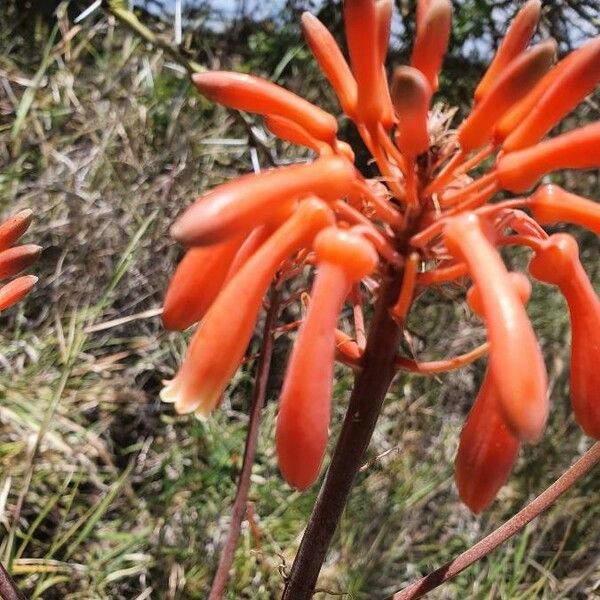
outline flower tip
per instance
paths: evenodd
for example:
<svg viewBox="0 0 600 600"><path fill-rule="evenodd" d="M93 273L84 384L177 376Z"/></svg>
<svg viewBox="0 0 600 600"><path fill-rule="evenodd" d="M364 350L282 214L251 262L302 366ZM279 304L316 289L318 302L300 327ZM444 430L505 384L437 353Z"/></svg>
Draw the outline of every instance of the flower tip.
<svg viewBox="0 0 600 600"><path fill-rule="evenodd" d="M193 83L200 93L212 100L216 100L212 95L217 91L221 83L221 79L218 73L207 71L206 72L194 73L191 77Z"/></svg>
<svg viewBox="0 0 600 600"><path fill-rule="evenodd" d="M33 217L33 213L32 209L27 208L20 211L13 217L21 222L25 222L26 220L29 224L30 223Z"/></svg>
<svg viewBox="0 0 600 600"><path fill-rule="evenodd" d="M185 246L189 246L194 245L194 240L199 236L197 236L192 223L190 223L190 219L186 218L188 214L187 211L171 225L169 232L171 237L177 242Z"/></svg>

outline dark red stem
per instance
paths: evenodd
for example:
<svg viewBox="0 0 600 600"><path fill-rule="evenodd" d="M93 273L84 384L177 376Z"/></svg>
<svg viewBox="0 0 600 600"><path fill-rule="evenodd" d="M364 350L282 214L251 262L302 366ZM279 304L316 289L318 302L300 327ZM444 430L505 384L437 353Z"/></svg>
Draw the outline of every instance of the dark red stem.
<svg viewBox="0 0 600 600"><path fill-rule="evenodd" d="M600 442L598 442L549 487L524 508L496 530L453 560L394 595L392 600L413 600L421 597L430 591L454 577L471 565L484 557L522 529L531 521L555 502L561 495L567 491L583 476L600 461Z"/></svg>
<svg viewBox="0 0 600 600"><path fill-rule="evenodd" d="M247 434L242 467L239 477L236 495L231 513L231 520L226 540L221 552L219 564L212 585L208 600L220 600L223 596L227 584L236 546L240 534L242 521L245 515L252 468L256 452L261 413L264 406L268 379L273 348L273 330L279 308L280 293L274 285L269 300L269 307L266 314L260 352L257 363L256 372L256 382L253 393L251 414Z"/></svg>

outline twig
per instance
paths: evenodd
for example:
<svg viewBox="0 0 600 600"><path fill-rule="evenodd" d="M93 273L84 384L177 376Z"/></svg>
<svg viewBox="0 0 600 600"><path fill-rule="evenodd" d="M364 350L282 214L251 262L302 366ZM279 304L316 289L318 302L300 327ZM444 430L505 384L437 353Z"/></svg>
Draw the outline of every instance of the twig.
<svg viewBox="0 0 600 600"><path fill-rule="evenodd" d="M158 36L150 29L143 24L132 11L125 7L123 0L103 0L103 7L123 24L143 39L156 47L161 49L182 66L191 74L205 71L204 67L198 63L188 58L178 46L170 43Z"/></svg>
<svg viewBox="0 0 600 600"><path fill-rule="evenodd" d="M219 600L223 597L241 528L241 524L245 514L251 474L256 451L261 412L264 405L273 347L273 330L280 303L280 291L273 285L269 303L269 308L266 314L260 352L257 363L257 375L253 395L251 416L247 434L242 467L239 477L236 495L231 513L231 520L226 540L221 552L219 564L212 585L208 600Z"/></svg>
<svg viewBox="0 0 600 600"><path fill-rule="evenodd" d="M456 576L471 565L484 557L522 529L531 521L550 506L563 494L600 461L600 441L594 445L574 464L549 487L524 508L496 530L453 560L397 593L393 596L392 600L413 600L421 597L435 588Z"/></svg>
<svg viewBox="0 0 600 600"><path fill-rule="evenodd" d="M14 581L0 562L0 597L3 600L26 600L26 598L17 587Z"/></svg>

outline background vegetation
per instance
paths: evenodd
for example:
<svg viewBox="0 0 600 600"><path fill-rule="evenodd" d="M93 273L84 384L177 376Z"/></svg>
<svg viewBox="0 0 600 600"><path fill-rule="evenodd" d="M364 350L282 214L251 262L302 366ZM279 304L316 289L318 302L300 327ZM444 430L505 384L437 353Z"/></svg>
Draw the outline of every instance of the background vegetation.
<svg viewBox="0 0 600 600"><path fill-rule="evenodd" d="M164 288L180 252L167 235L169 223L203 189L252 169L252 152L263 166L302 158L302 154L267 137L259 120L242 121L198 97L179 66L126 31L100 9L77 25L73 19L88 4L4 0L0 6L0 210L4 216L30 205L37 216L28 238L44 245L37 288L24 304L0 317L0 554L30 598L204 598L217 562L241 460L253 366L250 360L237 376L220 411L206 423L177 416L157 399L161 380L172 376L184 351L186 335L165 333L157 316ZM538 285L529 309L547 356L554 405L547 434L538 446L524 448L515 473L489 511L475 518L458 501L452 478L452 465L460 428L482 376L483 364L437 378L399 377L386 404L371 449L320 580L321 589L358 598L382 598L461 551L504 520L558 476L590 443L574 424L568 405L568 322L565 305L553 290ZM555 507L512 541L431 597L465 599L600 598L600 489L597 469ZM259 22L252 19L252 3L238 3L239 10L223 19L208 2L198 2L186 13L183 46L195 60L212 68L230 68L263 74L326 106L336 106L300 37L296 16L306 3L291 2ZM273 447L274 402L268 403L251 490L250 522L245 522L228 598L276 598L317 491L294 493L278 476ZM456 24L439 99L467 110L470 94L511 14L518 8L515 1L467 0L456 3ZM457 300L463 290L451 289L428 294L411 317L405 348L423 358L463 352L482 339L481 326ZM559 37L562 52L599 30L600 11L595 0L548 1L541 30ZM408 56L415 2L401 1L389 64L401 63ZM173 34L167 6L148 4L137 9L143 21L169 40ZM569 187L598 199L598 171L568 175ZM580 235L588 272L599 282L598 242L593 236ZM339 369L333 439L352 380L348 370ZM279 337L269 398L275 400L287 343ZM340 3L318 3L322 19L340 34ZM583 105L569 125L599 118L598 94ZM518 267L527 257L513 254L508 259Z"/></svg>

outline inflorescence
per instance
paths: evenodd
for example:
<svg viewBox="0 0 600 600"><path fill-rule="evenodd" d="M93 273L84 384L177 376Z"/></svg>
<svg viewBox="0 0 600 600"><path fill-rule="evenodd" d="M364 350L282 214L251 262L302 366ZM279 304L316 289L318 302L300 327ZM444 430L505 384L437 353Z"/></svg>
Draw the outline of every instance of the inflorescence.
<svg viewBox="0 0 600 600"><path fill-rule="evenodd" d="M367 179L355 168L353 148L339 139L337 118L276 84L251 75L229 72L204 72L192 77L202 95L227 107L262 114L267 127L280 139L312 149L316 157L309 162L247 175L209 191L192 204L172 226L172 236L188 248L171 281L164 304L163 321L167 328L179 331L199 322L179 371L160 394L180 412L207 416L217 405L244 356L268 289L314 267L314 282L287 367L279 405L276 440L280 468L287 482L301 490L311 485L318 476L328 439L334 360L360 370L365 345L360 304L376 301L382 280L402 278L398 302L388 308L401 327L417 294L428 287L471 280L466 302L485 324L488 342L465 355L425 364L398 355L397 368L428 374L458 368L488 353L487 373L461 435L456 462L456 480L461 498L475 513L488 506L508 476L522 442L535 442L542 435L549 409L547 377L543 357L525 309L531 289L527 276L507 271L498 249L513 244L531 249L530 277L559 288L569 305L572 328L571 365L571 401L577 421L588 435L600 440L600 302L581 265L576 240L566 233L548 235L542 227L566 221L600 233L600 205L549 183L533 189L544 175L566 168L600 167L600 122L545 140L546 134L592 92L600 80L600 38L593 39L555 64L556 42L550 39L528 47L540 16L541 0L528 0L512 22L490 66L475 90L473 108L457 129L435 137L440 111L431 107L451 28L451 0L418 0L416 36L409 65L395 68L388 83L385 63L392 18L393 0L345 0L343 8L349 63L324 25L310 13L302 15L303 32L316 60L335 91L344 114L354 122L382 177ZM353 336L338 330L339 314L347 301L354 305L357 326ZM520 196L492 202L501 190Z"/></svg>

